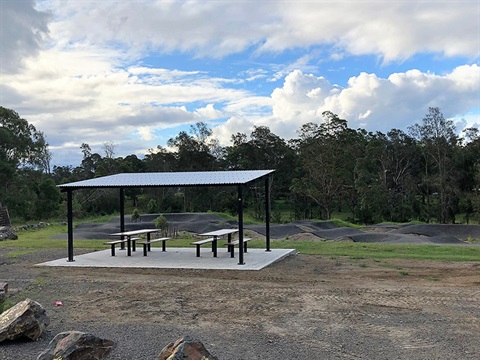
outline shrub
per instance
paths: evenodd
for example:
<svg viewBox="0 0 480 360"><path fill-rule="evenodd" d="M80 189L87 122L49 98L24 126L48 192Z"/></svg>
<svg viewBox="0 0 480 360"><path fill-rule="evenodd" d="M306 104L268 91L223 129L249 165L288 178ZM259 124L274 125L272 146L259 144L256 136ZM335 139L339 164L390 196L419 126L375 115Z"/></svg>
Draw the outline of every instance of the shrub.
<svg viewBox="0 0 480 360"><path fill-rule="evenodd" d="M154 199L150 199L150 200L147 205L147 210L149 214L150 214L154 213L158 211L157 201Z"/></svg>
<svg viewBox="0 0 480 360"><path fill-rule="evenodd" d="M153 221L155 225L155 227L161 229L165 230L168 229L168 224L169 226L167 219L162 215L160 215Z"/></svg>
<svg viewBox="0 0 480 360"><path fill-rule="evenodd" d="M131 221L133 222L137 222L138 221L140 217L140 213L139 213L138 209L135 208L132 213L131 217Z"/></svg>

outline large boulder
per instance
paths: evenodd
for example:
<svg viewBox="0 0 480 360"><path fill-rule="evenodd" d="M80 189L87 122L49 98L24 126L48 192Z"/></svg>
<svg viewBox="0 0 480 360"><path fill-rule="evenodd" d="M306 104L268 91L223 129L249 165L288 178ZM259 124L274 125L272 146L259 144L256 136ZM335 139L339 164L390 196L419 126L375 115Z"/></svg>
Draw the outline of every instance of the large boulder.
<svg viewBox="0 0 480 360"><path fill-rule="evenodd" d="M100 360L106 358L114 346L114 342L107 339L102 339L92 334L75 331L58 333L50 343L48 348L37 357L37 360L52 360L56 359L69 360Z"/></svg>
<svg viewBox="0 0 480 360"><path fill-rule="evenodd" d="M35 341L41 336L44 330L49 325L50 320L44 308L38 303L29 299L23 301L18 303L0 315L0 342L7 340L14 340L22 337L26 337Z"/></svg>
<svg viewBox="0 0 480 360"><path fill-rule="evenodd" d="M180 338L164 347L156 360L219 360L216 356L211 355L205 347L200 341L189 336L184 337Z"/></svg>

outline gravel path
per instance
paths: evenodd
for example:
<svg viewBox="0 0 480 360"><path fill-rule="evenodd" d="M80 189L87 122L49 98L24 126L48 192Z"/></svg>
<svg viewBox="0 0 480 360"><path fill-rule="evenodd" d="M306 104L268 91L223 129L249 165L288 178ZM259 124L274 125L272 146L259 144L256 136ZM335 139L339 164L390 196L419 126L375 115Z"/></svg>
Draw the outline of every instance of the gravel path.
<svg viewBox="0 0 480 360"><path fill-rule="evenodd" d="M223 360L256 359L262 360L329 359L477 359L480 352L479 263L389 260L381 261L300 255L290 257L263 270L249 272L163 269L114 269L56 268L34 267L37 263L65 257L65 250L46 250L11 258L7 256L8 249L2 249L0 255L1 281L8 281L12 298L19 300L28 297L42 304L50 315L51 325L38 342L21 341L0 344L0 359L35 359L57 333L69 330L86 331L116 341L116 346L109 359L155 359L163 347L171 341L188 334L195 336L204 343L208 350ZM55 300L63 301L64 307L54 307Z"/></svg>

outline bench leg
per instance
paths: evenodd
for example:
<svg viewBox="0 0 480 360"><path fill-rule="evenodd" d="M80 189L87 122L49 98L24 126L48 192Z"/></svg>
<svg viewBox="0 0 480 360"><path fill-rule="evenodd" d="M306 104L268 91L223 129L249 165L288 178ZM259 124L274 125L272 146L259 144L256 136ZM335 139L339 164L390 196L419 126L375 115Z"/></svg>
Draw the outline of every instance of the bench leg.
<svg viewBox="0 0 480 360"><path fill-rule="evenodd" d="M217 257L217 241L216 239L212 242L213 252L213 257Z"/></svg>
<svg viewBox="0 0 480 360"><path fill-rule="evenodd" d="M196 244L196 257L200 257L200 245L198 244Z"/></svg>
<svg viewBox="0 0 480 360"><path fill-rule="evenodd" d="M121 250L125 250L125 244L126 243L122 242L120 248ZM123 241L123 238L122 239Z"/></svg>
<svg viewBox="0 0 480 360"><path fill-rule="evenodd" d="M111 244L111 256L115 256L115 244Z"/></svg>
<svg viewBox="0 0 480 360"><path fill-rule="evenodd" d="M151 251L151 245L148 241L148 251Z"/></svg>
<svg viewBox="0 0 480 360"><path fill-rule="evenodd" d="M230 245L227 247L231 250L230 251L231 258L234 258L234 245Z"/></svg>
<svg viewBox="0 0 480 360"><path fill-rule="evenodd" d="M134 251L135 253L136 249L136 240L132 240L132 251Z"/></svg>
<svg viewBox="0 0 480 360"><path fill-rule="evenodd" d="M145 242L143 245L143 255L146 256L147 256L147 245Z"/></svg>
<svg viewBox="0 0 480 360"><path fill-rule="evenodd" d="M244 242L244 251L246 254L247 250L247 242Z"/></svg>
<svg viewBox="0 0 480 360"><path fill-rule="evenodd" d="M166 250L166 241L164 241L166 240L162 241L162 251L165 252Z"/></svg>

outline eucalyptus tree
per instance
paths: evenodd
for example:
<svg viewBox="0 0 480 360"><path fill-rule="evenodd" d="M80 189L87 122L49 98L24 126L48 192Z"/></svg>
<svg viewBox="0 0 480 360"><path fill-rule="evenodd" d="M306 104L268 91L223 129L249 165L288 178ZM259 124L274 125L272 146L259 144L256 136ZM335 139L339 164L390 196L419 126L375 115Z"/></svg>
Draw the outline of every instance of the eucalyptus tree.
<svg viewBox="0 0 480 360"><path fill-rule="evenodd" d="M348 191L354 191L355 179L355 163L357 158L362 156L364 144L364 134L348 128L346 120L340 118L332 112L324 112L322 124L310 123L304 124L299 131L299 139L295 141L302 173L293 181L292 190L297 193L310 198L322 208L326 219L330 219L336 205Z"/></svg>
<svg viewBox="0 0 480 360"><path fill-rule="evenodd" d="M464 130L466 142L462 148L462 161L461 166L462 172L460 180L460 187L462 192L461 207L461 211L465 213L465 219L468 223L472 215L478 222L480 219L480 140L480 130L477 128L469 128Z"/></svg>
<svg viewBox="0 0 480 360"><path fill-rule="evenodd" d="M416 184L415 177L415 165L417 161L417 150L414 139L399 129L394 129L385 134L378 132L371 135L366 146L365 156L358 159L356 167L357 176L356 186L361 204L359 214L362 221L372 223L386 220L400 222L409 221L414 217Z"/></svg>
<svg viewBox="0 0 480 360"><path fill-rule="evenodd" d="M22 118L14 111L0 106L0 160L1 174L8 176L14 174L15 170L22 166L30 166L42 170L47 170L42 167L42 158L48 151L48 146L43 133L39 131L31 124L26 120Z"/></svg>
<svg viewBox="0 0 480 360"><path fill-rule="evenodd" d="M274 133L267 126L255 126L248 137L246 133L239 133L232 135L231 140L233 146L225 147L224 168L231 170L250 170L271 169L275 170L271 191L276 198L287 196L291 183L293 177L296 160L296 156L292 147L282 138ZM255 213L255 217L261 219L264 215L264 209L263 202L265 198L264 189L264 185L257 187L252 187Z"/></svg>
<svg viewBox="0 0 480 360"><path fill-rule="evenodd" d="M176 160L176 171L197 171L218 170L219 166L219 162L215 155L218 150L218 140L212 137L213 132L205 122L199 122L194 125L190 125L190 132L182 131L176 136L168 140L167 145L173 149Z"/></svg>
<svg viewBox="0 0 480 360"><path fill-rule="evenodd" d="M190 132L182 131L175 137L168 140L167 144L173 151L176 161L175 171L212 171L220 169L220 159L218 158L219 150L218 140L212 136L213 132L205 122L199 122L190 126ZM207 210L211 203L211 200L214 194L211 190L203 188L182 188L177 191L176 196L183 196L183 211L200 211Z"/></svg>
<svg viewBox="0 0 480 360"><path fill-rule="evenodd" d="M42 132L38 131L35 127L26 120L20 117L18 113L13 110L2 107L0 107L0 202L12 209L16 208L14 203L29 194L28 181L23 181L24 178L30 176L37 179L41 178L43 173L48 173L50 168L49 162L51 156L48 149L48 145ZM14 210L12 215L17 215Z"/></svg>
<svg viewBox="0 0 480 360"><path fill-rule="evenodd" d="M433 205L434 211L437 215L437 219L441 223L453 222L455 220L456 204L459 196L458 173L455 158L460 142L459 138L456 134L456 129L452 120L445 119L443 115L438 107L430 107L428 112L423 119L421 124L415 124L409 128L411 134L418 142L422 155L423 174L422 178L423 194L425 198L427 210L426 219L429 222ZM432 195L438 196L438 201L432 202Z"/></svg>

